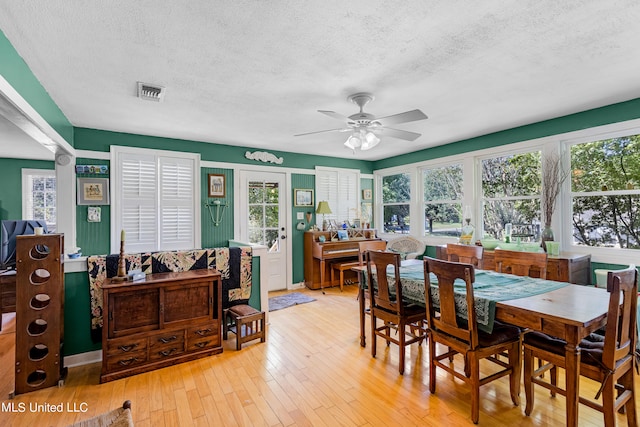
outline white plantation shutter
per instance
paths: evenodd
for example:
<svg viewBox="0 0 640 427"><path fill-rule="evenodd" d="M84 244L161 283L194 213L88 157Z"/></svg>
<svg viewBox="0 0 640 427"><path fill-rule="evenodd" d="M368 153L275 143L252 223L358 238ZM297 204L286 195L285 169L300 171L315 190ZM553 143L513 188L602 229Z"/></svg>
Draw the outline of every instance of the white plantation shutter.
<svg viewBox="0 0 640 427"><path fill-rule="evenodd" d="M357 215L359 203L360 174L358 170L340 169L316 167L316 207L320 201L326 200L332 211L331 215L327 214L325 219L334 219L340 224L345 220L353 220ZM323 217L319 215L317 221L320 225Z"/></svg>
<svg viewBox="0 0 640 427"><path fill-rule="evenodd" d="M122 229L126 230L126 252L140 252L156 246L156 232L157 216L156 212L157 198L157 186L156 163L154 159L149 160L148 156L127 155L122 157L120 165L121 171L121 209L120 214Z"/></svg>
<svg viewBox="0 0 640 427"><path fill-rule="evenodd" d="M118 147L114 147L115 169L113 180L115 192L114 227L112 241L112 252L117 253L119 249L120 230L124 229L126 233L125 244L125 251L129 253L164 250L192 249L199 247L199 215L196 204L199 194L199 156L177 152L175 157L159 151Z"/></svg>
<svg viewBox="0 0 640 427"><path fill-rule="evenodd" d="M160 167L160 192L161 196L160 205L160 240L159 249L164 250L193 249L194 219L193 205L194 199L193 190L194 186L193 173L193 161L186 159L181 159L161 157L159 161Z"/></svg>

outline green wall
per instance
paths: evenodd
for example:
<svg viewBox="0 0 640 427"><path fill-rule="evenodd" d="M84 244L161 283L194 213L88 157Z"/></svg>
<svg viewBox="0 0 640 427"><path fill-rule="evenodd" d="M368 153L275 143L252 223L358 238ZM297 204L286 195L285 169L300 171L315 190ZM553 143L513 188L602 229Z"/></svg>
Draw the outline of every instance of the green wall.
<svg viewBox="0 0 640 427"><path fill-rule="evenodd" d="M110 253L110 205L101 205L101 222L87 222L88 210L88 205L76 205L76 246L80 247L84 255L102 255ZM82 158L76 158L76 165L105 165L109 166L110 162L107 160L101 160ZM79 174L75 174L77 178L88 177L111 177L111 169L109 175Z"/></svg>
<svg viewBox="0 0 640 427"><path fill-rule="evenodd" d="M618 122L640 118L640 97L632 100L540 122L456 142L449 144L402 155L374 162L373 169L376 170L438 158L464 153L473 150L478 150L565 133Z"/></svg>
<svg viewBox="0 0 640 427"><path fill-rule="evenodd" d="M220 247L227 246L230 240L234 239L234 222L235 214L233 202L234 188L234 179L233 170L217 168L201 168L201 239L202 248ZM208 174L223 174L225 177L225 198L208 198ZM222 212L220 225L215 226L212 220L212 215L215 219L218 209ZM221 208L216 208L215 206L207 207L205 203L210 204L219 200ZM226 204L226 209L221 207Z"/></svg>
<svg viewBox="0 0 640 427"><path fill-rule="evenodd" d="M22 168L35 169L46 169L48 170L55 169L55 165L53 161L28 160L0 158L0 182L4 183L0 187L0 220L7 219L22 219Z"/></svg>
<svg viewBox="0 0 640 427"><path fill-rule="evenodd" d="M283 163L279 165L254 161L245 158L245 152L260 151L254 148L234 146L176 139L122 133L75 127L74 137L76 148L101 152L109 152L111 145L120 145L134 147L175 151L199 153L203 161L214 161L241 164L308 169L313 169L318 166L358 169L363 173L372 173L372 162L361 160L309 155L271 150L266 150L283 159Z"/></svg>
<svg viewBox="0 0 640 427"><path fill-rule="evenodd" d="M73 146L73 139L74 131L71 124L37 79L33 74L28 66L11 44L2 31L0 31L0 73L8 82L63 138Z"/></svg>
<svg viewBox="0 0 640 427"><path fill-rule="evenodd" d="M90 299L88 276L87 272L65 273L65 298L64 325L65 331L63 352L65 356L93 351L101 349L101 343L94 343L91 338L91 322Z"/></svg>
<svg viewBox="0 0 640 427"><path fill-rule="evenodd" d="M315 176L307 174L291 174L291 200L294 201L292 208L292 217L291 219L293 226L289 236L292 241L292 283L298 283L304 281L304 248L303 244L304 232L309 230L310 225L307 221L306 216L307 211L312 213L311 224L315 224L315 207L318 203L317 196L315 193ZM295 207L294 189L314 189L314 207ZM299 230L295 227L299 222L303 222L305 226L304 230ZM297 219L298 212L303 212L303 217L302 221Z"/></svg>

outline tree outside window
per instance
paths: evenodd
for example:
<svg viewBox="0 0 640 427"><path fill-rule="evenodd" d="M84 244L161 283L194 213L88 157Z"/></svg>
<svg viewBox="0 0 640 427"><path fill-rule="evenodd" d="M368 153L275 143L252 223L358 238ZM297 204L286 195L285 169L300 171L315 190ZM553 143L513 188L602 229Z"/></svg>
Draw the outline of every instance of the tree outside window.
<svg viewBox="0 0 640 427"><path fill-rule="evenodd" d="M574 245L634 249L640 249L640 135L626 136L571 145L571 178L573 241Z"/></svg>
<svg viewBox="0 0 640 427"><path fill-rule="evenodd" d="M46 221L48 232L55 232L57 220L56 209L56 179L54 170L45 170L25 169L23 172L23 182L25 198L23 204L23 219L40 220Z"/></svg>
<svg viewBox="0 0 640 427"><path fill-rule="evenodd" d="M457 164L423 170L425 228L425 236L449 236L456 237L460 236L462 224L463 174L463 168L461 164Z"/></svg>
<svg viewBox="0 0 640 427"><path fill-rule="evenodd" d="M502 238L505 224L511 223L515 234L526 240L538 240L540 236L540 205L541 183L541 151L530 152L497 157L482 160L483 225L484 235Z"/></svg>
<svg viewBox="0 0 640 427"><path fill-rule="evenodd" d="M384 233L403 233L405 234L410 232L410 216L409 218L411 196L410 191L410 175L407 173L385 176L382 179L382 193L384 228Z"/></svg>

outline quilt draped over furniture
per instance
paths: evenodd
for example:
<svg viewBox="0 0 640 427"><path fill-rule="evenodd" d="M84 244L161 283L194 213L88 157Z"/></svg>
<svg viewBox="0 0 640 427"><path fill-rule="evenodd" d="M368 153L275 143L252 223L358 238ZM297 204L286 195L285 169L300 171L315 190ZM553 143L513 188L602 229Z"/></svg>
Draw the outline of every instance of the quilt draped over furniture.
<svg viewBox="0 0 640 427"><path fill-rule="evenodd" d="M252 248L248 247L216 248L201 249L182 251L164 251L129 254L125 254L126 266L127 271L140 270L146 274L187 271L191 270L209 268L215 269L221 273L223 290L222 295L223 309L239 304L247 304L251 295L252 273ZM116 276L119 258L118 254L89 256L87 259L91 305L91 331L92 339L96 342L101 342L103 319L103 300L101 286L107 279Z"/></svg>

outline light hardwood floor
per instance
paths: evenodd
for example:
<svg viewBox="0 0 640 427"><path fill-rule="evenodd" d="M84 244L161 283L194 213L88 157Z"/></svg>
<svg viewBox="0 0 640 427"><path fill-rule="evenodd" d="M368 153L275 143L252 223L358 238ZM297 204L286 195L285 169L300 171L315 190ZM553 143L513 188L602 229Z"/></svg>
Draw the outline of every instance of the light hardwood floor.
<svg viewBox="0 0 640 427"><path fill-rule="evenodd" d="M360 348L356 291L355 286L347 286L342 294L337 287L327 290L325 294L304 289L299 291L315 297L317 301L270 313L267 342L253 341L237 352L232 334L225 344L223 354L99 385L99 363L71 368L63 388L53 387L17 396L10 401L7 396L14 388L14 362L15 316L5 314L3 330L0 334L0 398L2 405L24 403L28 409L23 413L0 412L0 426L64 426L119 407L126 399L131 400L135 426L386 426L393 425L448 426L471 426L469 389L465 384L439 371L437 393L432 395L428 390L428 354L426 346L411 345L407 352L407 364L404 376L397 375L398 348L393 345L388 348L378 339L378 358L371 358L370 347ZM481 394L480 426L552 426L564 424L565 408L564 397L551 398L545 390L536 389L536 405L531 418L524 415L524 392L518 408L511 403L507 378L483 386ZM29 403L70 405L79 408L86 404L87 412L38 413L29 411ZM580 405L580 426L599 426L603 424L601 413ZM580 388L584 395L593 396L598 388L584 379ZM620 415L617 424L626 426L626 420ZM636 389L640 385L636 376Z"/></svg>

